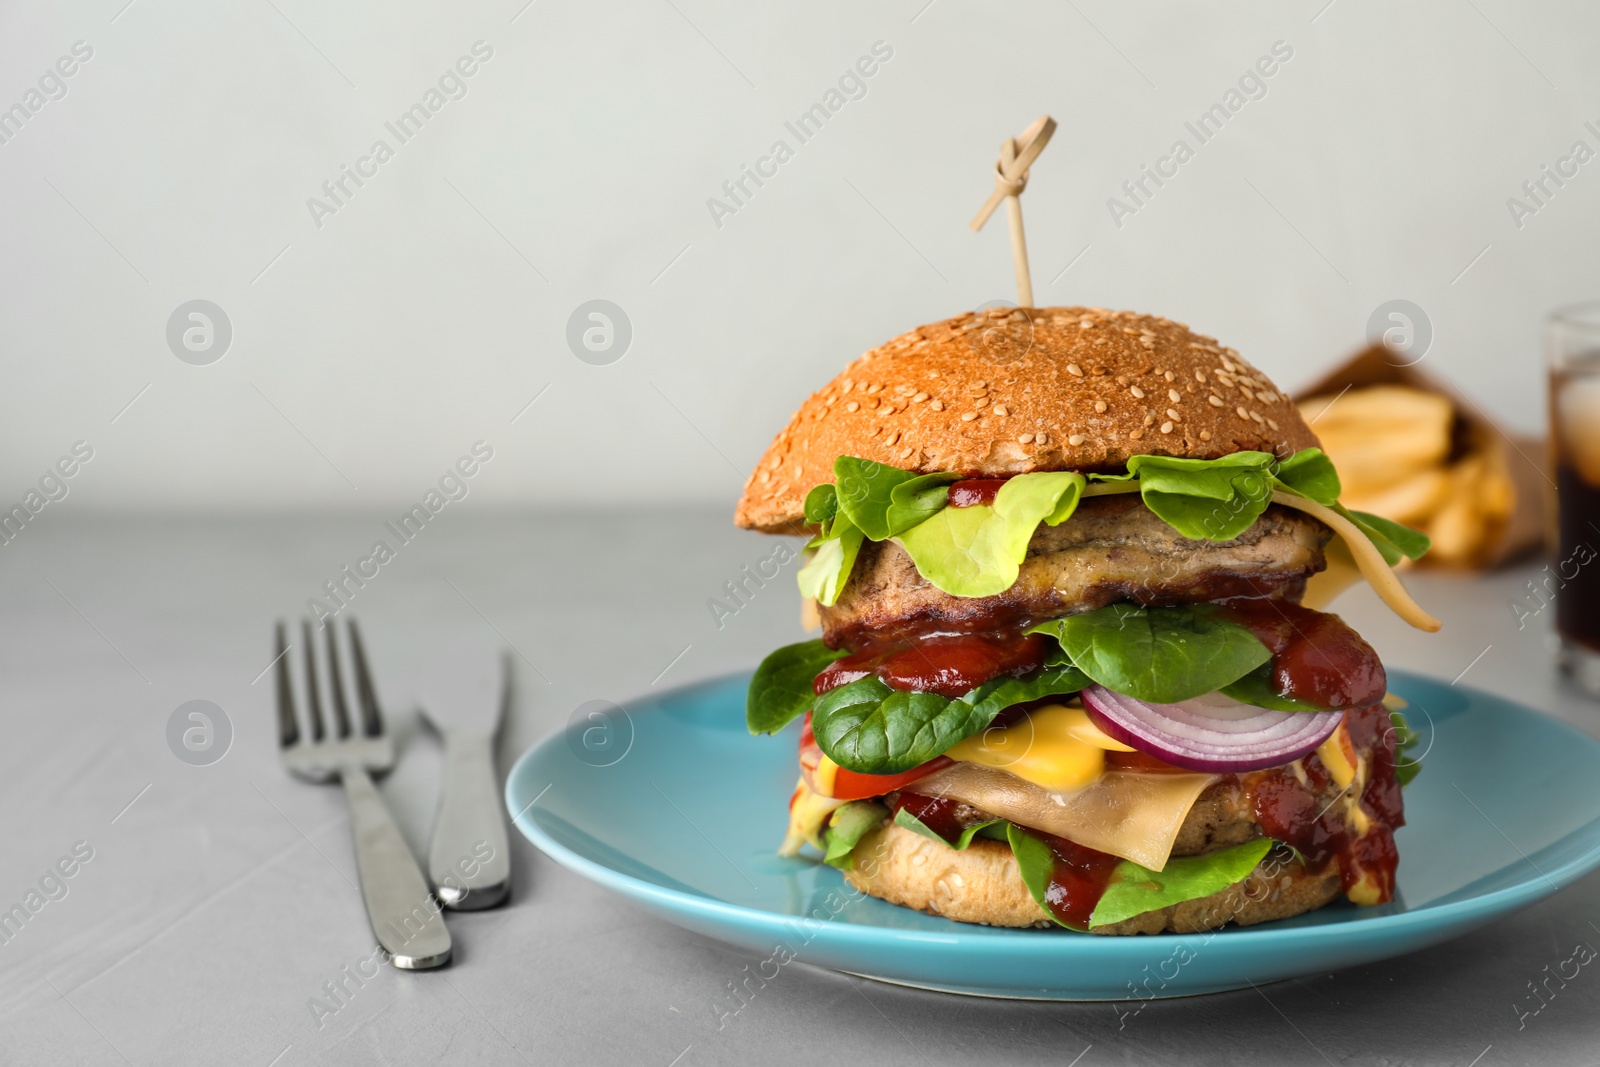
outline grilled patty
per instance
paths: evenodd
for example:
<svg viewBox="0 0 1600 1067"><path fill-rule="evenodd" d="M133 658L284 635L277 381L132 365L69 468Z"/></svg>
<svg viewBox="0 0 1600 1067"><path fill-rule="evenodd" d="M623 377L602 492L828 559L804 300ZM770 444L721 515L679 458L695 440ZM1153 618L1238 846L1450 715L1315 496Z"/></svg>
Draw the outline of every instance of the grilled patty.
<svg viewBox="0 0 1600 1067"><path fill-rule="evenodd" d="M1271 505L1251 528L1233 540L1221 543L1184 538L1148 509L1135 494L1086 498L1069 520L1056 527L1041 525L1032 539L1017 581L1001 595L965 599L942 592L919 574L907 553L894 542L864 542L850 579L835 605L819 609L828 646L858 648L871 641L934 632L952 633L992 631L1102 607L1118 600L1131 600L1148 606L1213 601L1230 597L1276 595L1298 599L1305 580L1325 567L1323 548L1332 535L1324 524L1295 510Z"/></svg>

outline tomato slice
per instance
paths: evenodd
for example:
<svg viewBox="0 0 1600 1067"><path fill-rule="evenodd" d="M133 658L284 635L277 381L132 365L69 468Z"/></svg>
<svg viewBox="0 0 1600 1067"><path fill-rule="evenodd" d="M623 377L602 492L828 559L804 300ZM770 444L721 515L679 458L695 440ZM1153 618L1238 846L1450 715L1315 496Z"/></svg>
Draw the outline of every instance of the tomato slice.
<svg viewBox="0 0 1600 1067"><path fill-rule="evenodd" d="M856 800L880 796L898 789L952 764L954 760L942 755L907 771L888 775L867 774L840 767L835 771L831 793L826 794L837 800ZM799 758L804 778L813 790L817 790L816 771L824 754L816 742L809 711L805 718L800 738Z"/></svg>

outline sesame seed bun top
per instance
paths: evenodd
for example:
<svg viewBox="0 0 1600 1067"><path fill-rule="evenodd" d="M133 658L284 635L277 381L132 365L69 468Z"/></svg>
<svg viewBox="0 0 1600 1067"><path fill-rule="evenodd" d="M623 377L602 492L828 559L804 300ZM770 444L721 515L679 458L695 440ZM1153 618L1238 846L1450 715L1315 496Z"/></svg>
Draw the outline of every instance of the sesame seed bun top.
<svg viewBox="0 0 1600 1067"><path fill-rule="evenodd" d="M1149 454L1208 459L1247 449L1286 454L1319 443L1289 398L1233 350L1170 320L1128 312L1078 308L994 308L919 327L863 355L804 403L767 450L746 486L734 519L741 527L776 533L801 533L804 496L817 484L833 481L833 460L848 454L920 473L947 471L980 478L1053 470L1110 471L1124 468L1130 455Z"/></svg>

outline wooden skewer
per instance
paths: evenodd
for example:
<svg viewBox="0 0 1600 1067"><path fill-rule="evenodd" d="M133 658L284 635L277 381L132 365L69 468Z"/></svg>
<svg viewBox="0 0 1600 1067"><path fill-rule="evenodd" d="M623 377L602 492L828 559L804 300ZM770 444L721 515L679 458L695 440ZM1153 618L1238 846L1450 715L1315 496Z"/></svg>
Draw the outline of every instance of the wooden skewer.
<svg viewBox="0 0 1600 1067"><path fill-rule="evenodd" d="M1003 198L1006 202L1020 307L1033 307L1033 295L1019 195L1026 187L1029 168L1049 142L1056 128L1056 122L1046 114L1036 120L1018 138L1009 138L1002 144L995 170L995 188L969 226L975 232L981 230Z"/></svg>

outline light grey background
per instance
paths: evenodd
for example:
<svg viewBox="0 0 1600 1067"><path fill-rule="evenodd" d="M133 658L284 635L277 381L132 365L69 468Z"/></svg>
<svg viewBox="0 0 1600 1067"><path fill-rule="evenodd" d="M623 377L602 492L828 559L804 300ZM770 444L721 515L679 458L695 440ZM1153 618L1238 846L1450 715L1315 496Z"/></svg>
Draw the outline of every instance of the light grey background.
<svg viewBox="0 0 1600 1067"><path fill-rule="evenodd" d="M1513 427L1540 424L1539 317L1553 305L1598 294L1600 163L1590 163L1519 229L1505 202L1580 139L1600 150L1600 69L1592 62L1600 15L1592 4L1454 0L1395 5L1349 0L1238 4L959 4L952 0L764 6L691 0L330 5L294 0L98 0L85 5L7 5L0 13L0 106L9 106L80 39L94 55L0 150L6 230L0 257L0 500L20 495L73 440L89 440L97 457L72 487L72 508L166 510L399 509L477 438L501 456L471 492L501 505L658 500L729 503L744 473L799 401L858 353L907 329L1015 293L1003 224L970 234L1000 140L1046 111L1062 124L1024 196L1039 300L1158 311L1226 340L1289 388L1359 345L1374 307L1401 297L1424 307L1437 334L1426 364ZM1105 202L1160 155L1280 39L1294 57L1142 210L1115 226ZM635 327L631 350L610 367L580 363L563 340L569 312L595 297L621 304ZM210 367L182 364L165 345L167 316L192 298L216 301L234 324L232 348ZM494 54L408 144L384 130L478 40ZM894 55L806 145L784 130L880 40ZM795 156L719 229L705 202L782 137ZM382 136L396 155L318 228L306 201Z"/></svg>

